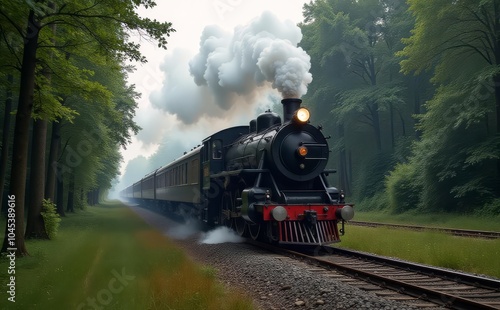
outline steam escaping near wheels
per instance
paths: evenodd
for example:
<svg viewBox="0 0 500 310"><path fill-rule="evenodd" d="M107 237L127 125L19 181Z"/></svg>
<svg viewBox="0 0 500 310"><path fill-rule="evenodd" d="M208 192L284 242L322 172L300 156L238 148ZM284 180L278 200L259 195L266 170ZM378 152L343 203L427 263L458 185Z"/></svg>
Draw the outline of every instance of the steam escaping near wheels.
<svg viewBox="0 0 500 310"><path fill-rule="evenodd" d="M203 234L198 243L205 244L209 244L230 243L240 243L244 241L244 239L238 235L232 230L224 226L222 226Z"/></svg>
<svg viewBox="0 0 500 310"><path fill-rule="evenodd" d="M182 224L176 225L167 229L165 233L168 237L177 240L184 240L200 232L201 230L198 223L194 220L187 220L186 222Z"/></svg>

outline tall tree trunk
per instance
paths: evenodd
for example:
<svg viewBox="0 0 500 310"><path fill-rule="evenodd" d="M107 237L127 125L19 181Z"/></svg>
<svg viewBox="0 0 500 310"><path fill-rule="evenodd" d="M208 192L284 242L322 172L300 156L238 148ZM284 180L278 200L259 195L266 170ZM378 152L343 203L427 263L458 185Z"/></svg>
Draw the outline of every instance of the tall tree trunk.
<svg viewBox="0 0 500 310"><path fill-rule="evenodd" d="M495 35L493 45L494 46L493 51L495 59L494 65L500 65L500 17L500 2L496 1L493 1L493 20L493 27ZM500 74L496 74L493 78L495 96L496 116L496 135L500 135ZM496 182L495 186L497 197L500 197L500 157L496 162Z"/></svg>
<svg viewBox="0 0 500 310"><path fill-rule="evenodd" d="M346 195L350 195L351 192L350 187L350 183L348 173L349 172L347 160L346 155L345 145L344 144L339 153L339 159L340 163L339 168L339 185L340 189L344 191ZM339 140L345 141L344 136L344 127L342 124L338 126L339 138Z"/></svg>
<svg viewBox="0 0 500 310"><path fill-rule="evenodd" d="M46 150L48 119L41 118L34 121L32 141L31 163L30 170L30 198L28 212L28 218L25 237L29 239L49 239L42 214L42 206L45 195ZM43 74L49 84L51 83L52 74L48 67L44 66ZM43 115L44 109L44 102L39 102L34 108L35 112ZM55 37L56 27L53 23L50 27L51 31L54 36L50 41L55 45ZM55 6L53 2L49 2L48 6L54 10Z"/></svg>
<svg viewBox="0 0 500 310"><path fill-rule="evenodd" d="M422 103L421 102L421 93L422 91L420 86L420 82L422 78L420 76L416 76L412 78L413 90L413 114L416 115L420 115L421 113L421 107ZM415 129L415 138L420 141L421 134L421 130L417 129Z"/></svg>
<svg viewBox="0 0 500 310"><path fill-rule="evenodd" d="M10 74L8 74L7 79L6 97L5 104L4 117L2 139L2 149L0 157L0 206L2 213L7 212L7 208L4 208L3 201L4 195L5 177L8 165L9 152L10 144L10 126L11 122L12 98L13 94L11 89L13 82L13 76Z"/></svg>
<svg viewBox="0 0 500 310"><path fill-rule="evenodd" d="M60 120L52 121L52 129L50 143L50 148L49 153L47 174L45 190L45 198L51 201L55 202L56 175L57 173L57 163L59 155L60 137L61 125Z"/></svg>
<svg viewBox="0 0 500 310"><path fill-rule="evenodd" d="M57 180L56 200L57 213L62 216L65 216L64 205L64 179L62 175L58 175ZM59 144L59 149L61 146L61 144Z"/></svg>
<svg viewBox="0 0 500 310"><path fill-rule="evenodd" d="M399 117L401 122L402 130L402 136L405 137L406 137L406 129L405 120L403 115L401 111L402 110L398 110Z"/></svg>
<svg viewBox="0 0 500 310"><path fill-rule="evenodd" d="M74 205L75 185L75 176L72 172L70 175L68 193L68 199L66 212L74 212Z"/></svg>
<svg viewBox="0 0 500 310"><path fill-rule="evenodd" d="M391 140L391 144L393 151L395 147L395 140L394 123L394 110L393 105L394 104L390 103L390 126Z"/></svg>
<svg viewBox="0 0 500 310"><path fill-rule="evenodd" d="M56 185L56 175L59 179L64 177L58 175L58 162L61 150L61 132L62 120L63 119L59 118L52 122L51 143L50 147L48 165L46 186L45 193L45 198L54 201L55 197L55 193L56 187L59 183L58 179ZM58 198L56 205L57 212L61 216L65 216L64 211L62 200L60 202ZM67 52L65 57L68 61L71 54ZM63 103L67 99L63 98ZM61 185L62 188L62 182Z"/></svg>
<svg viewBox="0 0 500 310"><path fill-rule="evenodd" d="M497 74L494 78L495 99L496 109L496 134L500 136L500 74ZM496 179L497 183L495 187L496 188L497 196L499 196L500 198L500 158L498 158L496 163L497 167L496 168Z"/></svg>
<svg viewBox="0 0 500 310"><path fill-rule="evenodd" d="M92 201L92 205L97 205L99 203L99 199L100 191L98 187L97 189L93 190L92 193L93 200Z"/></svg>
<svg viewBox="0 0 500 310"><path fill-rule="evenodd" d="M11 176L10 181L10 195L15 196L15 240L9 240L8 235L8 227L6 224L6 232L2 248L2 252L6 252L10 247L15 249L16 256L22 256L29 255L25 245L24 234L24 216L28 150L29 138L29 128L33 103L33 97L35 81L36 57L40 25L36 19L34 11L30 9L28 20L27 34L24 43L24 47L21 71L19 100L14 135Z"/></svg>
<svg viewBox="0 0 500 310"><path fill-rule="evenodd" d="M90 191L88 192L87 193L87 204L90 206L94 205L92 203L93 194L92 196L92 193L94 192Z"/></svg>
<svg viewBox="0 0 500 310"><path fill-rule="evenodd" d="M377 146L377 150L380 151L382 150L381 132L380 123L380 118L378 108L378 103L374 102L372 105L370 110L372 119L372 123L374 131L376 146Z"/></svg>
<svg viewBox="0 0 500 310"><path fill-rule="evenodd" d="M47 130L47 120L37 119L39 120L34 121L32 141L32 145L29 186L30 190L30 197L26 230L25 237L28 239L49 239L48 235L45 229L43 216L41 215L43 199L44 199L45 163L46 138Z"/></svg>

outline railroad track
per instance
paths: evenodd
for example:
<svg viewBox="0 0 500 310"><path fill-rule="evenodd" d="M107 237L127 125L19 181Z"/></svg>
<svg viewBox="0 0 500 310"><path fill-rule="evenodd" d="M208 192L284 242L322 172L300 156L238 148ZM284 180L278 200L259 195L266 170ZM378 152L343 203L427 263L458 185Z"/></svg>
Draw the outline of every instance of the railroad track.
<svg viewBox="0 0 500 310"><path fill-rule="evenodd" d="M466 230L468 229L457 229L434 227L425 226L407 225L399 224L379 223L375 222L355 221L349 221L349 225L372 227L384 227L405 229L416 230L437 231L459 236L479 238L484 238L493 239L500 238L500 232L494 231Z"/></svg>
<svg viewBox="0 0 500 310"><path fill-rule="evenodd" d="M321 250L315 249L315 256L288 249L279 248L271 245L249 241L253 244L271 251L297 259L315 267L309 270L325 273L326 277L332 277L371 292L386 299L396 300L412 306L424 308L434 308L438 306L454 309L500 309L500 280L481 277L458 272L441 269L353 251L328 247Z"/></svg>

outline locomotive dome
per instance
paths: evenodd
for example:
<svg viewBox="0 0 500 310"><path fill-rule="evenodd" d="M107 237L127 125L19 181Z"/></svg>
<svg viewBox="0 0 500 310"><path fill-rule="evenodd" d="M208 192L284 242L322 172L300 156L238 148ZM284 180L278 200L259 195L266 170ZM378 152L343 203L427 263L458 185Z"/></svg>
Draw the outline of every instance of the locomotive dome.
<svg viewBox="0 0 500 310"><path fill-rule="evenodd" d="M257 116L256 125L257 134L273 126L281 124L281 117L276 113L269 110Z"/></svg>

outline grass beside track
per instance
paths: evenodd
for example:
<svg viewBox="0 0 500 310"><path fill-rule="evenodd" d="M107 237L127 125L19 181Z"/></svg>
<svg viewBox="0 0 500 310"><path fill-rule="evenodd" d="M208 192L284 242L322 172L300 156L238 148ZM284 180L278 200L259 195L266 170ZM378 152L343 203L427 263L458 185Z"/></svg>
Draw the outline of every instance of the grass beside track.
<svg viewBox="0 0 500 310"><path fill-rule="evenodd" d="M0 259L0 309L190 309L253 309L252 301L242 293L224 288L216 279L214 269L193 263L182 251L159 232L145 223L130 210L118 202L105 204L72 214L63 219L58 235L53 241L27 241L27 247L31 256L16 260L16 303L8 302L7 290L9 261L5 258Z"/></svg>
<svg viewBox="0 0 500 310"><path fill-rule="evenodd" d="M342 242L337 246L356 250L363 251L385 256L401 258L409 261L474 273L488 275L500 278L500 238L494 240L453 236L445 233L426 231L414 231L382 227L374 228L349 225L346 228L346 235L342 237Z"/></svg>
<svg viewBox="0 0 500 310"><path fill-rule="evenodd" d="M436 213L432 214L414 213L390 214L386 212L363 212L356 209L354 220L361 221L378 222L382 223L401 224L416 225L436 227L449 228L494 231L500 231L500 215L493 217L477 217L464 215L450 214L440 214Z"/></svg>

